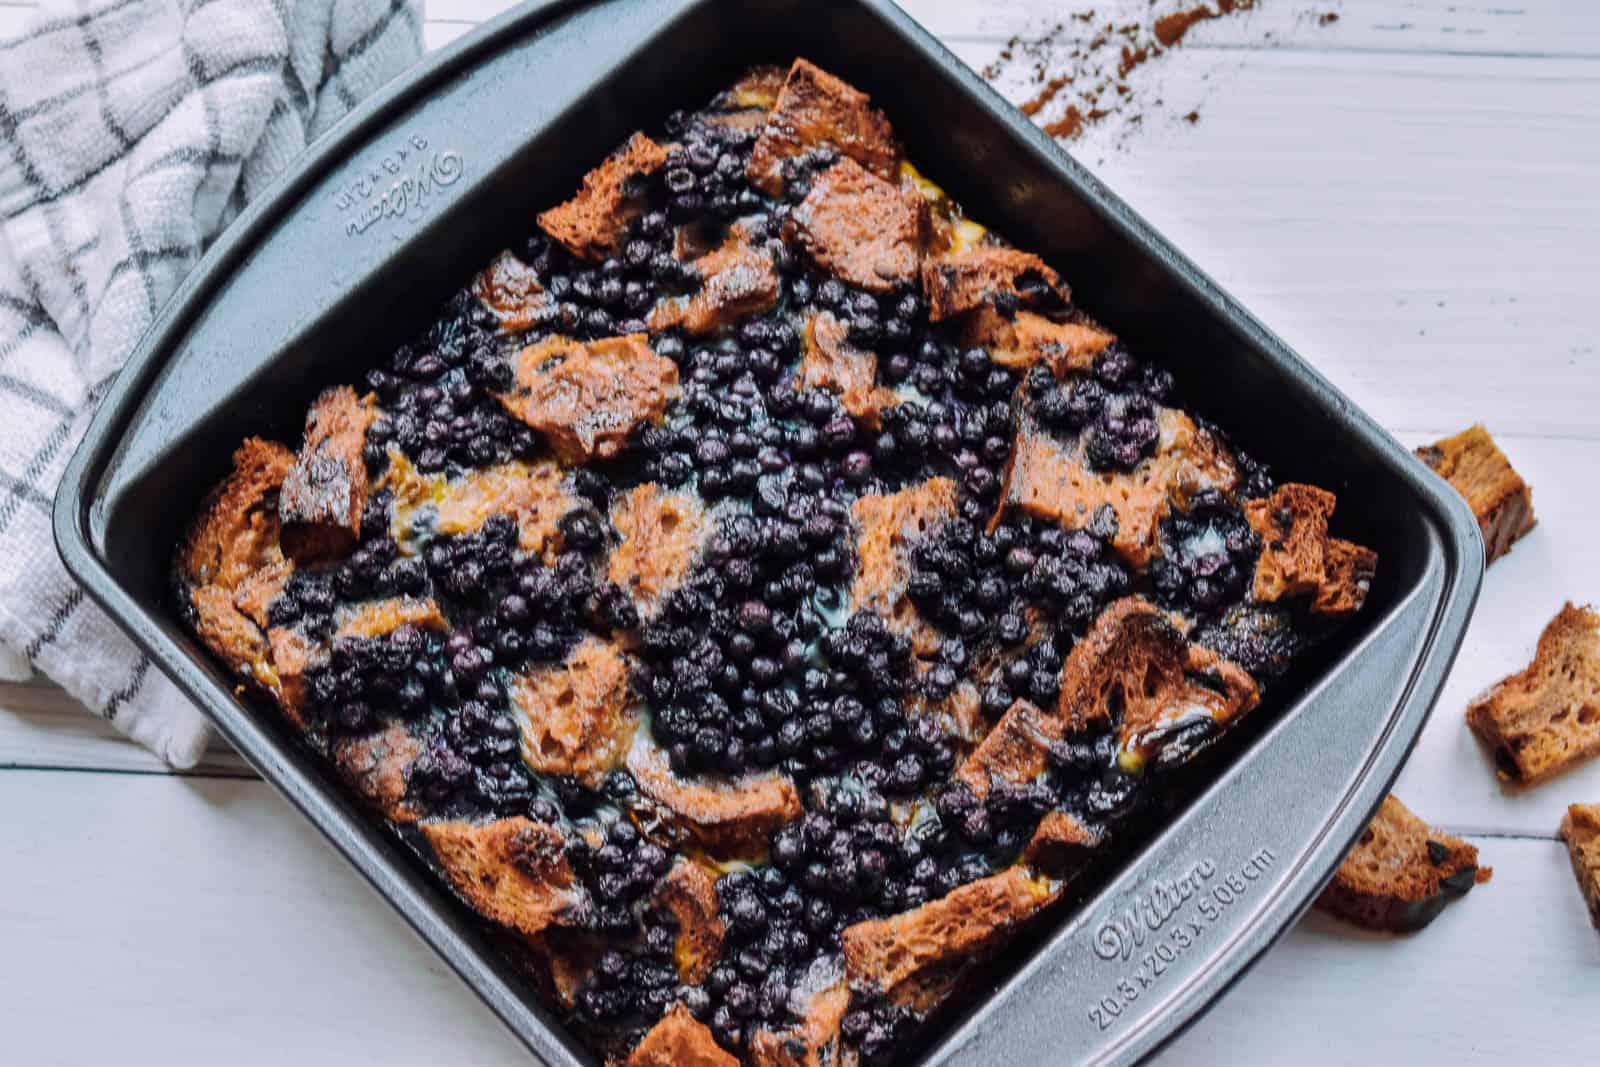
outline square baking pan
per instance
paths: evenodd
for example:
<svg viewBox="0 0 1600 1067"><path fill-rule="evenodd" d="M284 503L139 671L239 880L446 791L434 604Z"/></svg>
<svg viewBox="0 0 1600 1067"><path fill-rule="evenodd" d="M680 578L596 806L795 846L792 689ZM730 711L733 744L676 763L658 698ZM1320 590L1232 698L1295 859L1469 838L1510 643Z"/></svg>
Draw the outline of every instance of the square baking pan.
<svg viewBox="0 0 1600 1067"><path fill-rule="evenodd" d="M536 209L567 197L586 170L635 129L658 127L671 109L697 106L749 63L807 57L872 94L922 169L981 221L1060 268L1080 305L1177 376L1186 398L1286 479L1309 481L1339 492L1338 532L1379 551L1379 572L1366 608L1350 627L1269 695L1182 805L1092 882L1069 917L1019 944L913 1057L920 1063L1132 1062L1148 1054L1199 1014L1306 909L1381 799L1421 729L1456 652L1483 574L1482 539L1461 500L889 0L600 0L525 4L428 59L344 120L224 234L168 305L112 388L67 471L54 508L57 542L70 570L268 781L284 793L545 1063L596 1063L510 969L484 931L387 827L364 812L270 708L236 696L234 682L179 622L168 592L168 564L181 528L247 433L297 441L305 406L324 385L355 380L381 356L425 327L447 296L499 249L528 233Z"/></svg>

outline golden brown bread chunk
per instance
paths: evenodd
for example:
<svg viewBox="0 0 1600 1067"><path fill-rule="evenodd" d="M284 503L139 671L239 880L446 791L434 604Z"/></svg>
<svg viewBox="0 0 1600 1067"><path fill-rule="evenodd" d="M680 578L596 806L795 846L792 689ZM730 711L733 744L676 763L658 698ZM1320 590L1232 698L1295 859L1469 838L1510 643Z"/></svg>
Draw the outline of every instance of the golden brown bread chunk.
<svg viewBox="0 0 1600 1067"><path fill-rule="evenodd" d="M850 1004L850 990L847 982L841 978L824 987L813 991L804 1000L797 1024L782 1031L759 1030L750 1039L750 1058L754 1067L833 1067L840 1062L841 1024Z"/></svg>
<svg viewBox="0 0 1600 1067"><path fill-rule="evenodd" d="M622 764L638 722L631 706L627 662L614 644L586 635L563 663L533 667L514 677L509 684L509 700L521 723L523 760L532 768L546 774L571 775L592 786L608 771Z"/></svg>
<svg viewBox="0 0 1600 1067"><path fill-rule="evenodd" d="M1476 425L1461 433L1417 450L1417 455L1434 471L1449 482L1468 503L1478 521L1486 547L1486 562L1491 563L1510 550L1513 543L1531 530L1536 522L1529 488L1483 426Z"/></svg>
<svg viewBox="0 0 1600 1067"><path fill-rule="evenodd" d="M883 409L899 402L893 391L876 384L877 358L873 353L854 348L848 341L848 327L829 311L810 317L805 330L803 360L795 382L796 389L825 389L838 394L846 411L872 428L878 427Z"/></svg>
<svg viewBox="0 0 1600 1067"><path fill-rule="evenodd" d="M255 570L280 556L277 494L293 461L293 455L281 445L255 437L246 438L233 455L233 470L208 496L191 527L179 563L184 576L195 585L216 583L231 590Z"/></svg>
<svg viewBox="0 0 1600 1067"><path fill-rule="evenodd" d="M295 724L304 727L304 711L306 700L305 675L325 658L325 650L321 645L314 643L297 630L275 627L266 631L270 647L271 676L267 686L277 697L280 704Z"/></svg>
<svg viewBox="0 0 1600 1067"><path fill-rule="evenodd" d="M1318 908L1377 931L1408 932L1423 928L1439 914L1447 900L1462 896L1475 884L1490 880L1492 869L1479 866L1476 848L1454 837L1433 831L1393 796L1386 797L1375 816L1316 903Z"/></svg>
<svg viewBox="0 0 1600 1067"><path fill-rule="evenodd" d="M830 147L883 179L895 180L900 154L887 118L871 105L867 95L802 58L795 60L753 149L746 173L751 184L775 197L783 192L782 162L820 147Z"/></svg>
<svg viewBox="0 0 1600 1067"><path fill-rule="evenodd" d="M1016 306L1064 306L1070 302L1070 291L1057 272L1036 255L1011 248L980 246L928 259L923 265L923 286L931 321L943 321L985 305L995 306L997 300Z"/></svg>
<svg viewBox="0 0 1600 1067"><path fill-rule="evenodd" d="M392 524L396 540L405 546L419 535L453 535L475 532L493 515L510 514L517 522L521 550L549 557L559 546L559 519L581 504L579 499L567 490L567 473L555 460L520 461L469 471L454 479L441 474L421 474L405 455L395 450L380 485L394 493Z"/></svg>
<svg viewBox="0 0 1600 1067"><path fill-rule="evenodd" d="M979 797L986 797L995 781L1019 785L1035 780L1046 771L1049 744L1062 738L1063 733L1060 721L1026 700L1016 700L956 771L953 778L964 783Z"/></svg>
<svg viewBox="0 0 1600 1067"><path fill-rule="evenodd" d="M916 542L932 533L941 523L956 516L956 489L954 481L938 476L891 494L861 496L852 506L852 515L858 529L856 548L858 568L850 589L850 611L872 611L884 618L890 628L911 638L918 653L932 650L926 646L936 640L930 627L920 616L906 593L911 573L911 550Z"/></svg>
<svg viewBox="0 0 1600 1067"><path fill-rule="evenodd" d="M1181 412L1163 408L1158 416L1159 436L1155 451L1130 471L1094 471L1089 467L1081 440L1065 446L1025 419L1019 427L1002 482L1000 504L990 524L991 532L1012 509L1074 529L1090 526L1101 508L1109 506L1117 521L1111 547L1136 570L1144 567L1157 555L1160 523L1174 506L1184 510L1192 494L1201 489L1233 490L1239 478L1234 461L1220 441Z"/></svg>
<svg viewBox="0 0 1600 1067"><path fill-rule="evenodd" d="M234 606L264 631L268 625L268 614L271 603L285 587L295 568L292 560L276 559L263 565L240 582L233 592Z"/></svg>
<svg viewBox="0 0 1600 1067"><path fill-rule="evenodd" d="M394 823L414 823L419 815L406 801L409 771L419 752L417 741L401 723L391 723L382 731L364 737L340 741L333 746L333 758L346 780L379 812Z"/></svg>
<svg viewBox="0 0 1600 1067"><path fill-rule="evenodd" d="M676 1004L649 1030L627 1059L624 1067L739 1067L739 1060L718 1046L710 1030L692 1017L682 1004Z"/></svg>
<svg viewBox="0 0 1600 1067"><path fill-rule="evenodd" d="M1105 836L1100 829L1089 826L1076 816L1060 810L1051 810L1041 820L1023 853L1023 862L1061 878L1088 859L1087 854L1104 842Z"/></svg>
<svg viewBox="0 0 1600 1067"><path fill-rule="evenodd" d="M1533 661L1523 670L1507 677L1477 697L1466 711L1468 724L1493 753L1500 778L1524 785L1535 784L1578 762L1600 753L1600 614L1591 607L1579 608L1568 602L1541 634Z"/></svg>
<svg viewBox="0 0 1600 1067"><path fill-rule="evenodd" d="M645 334L586 342L555 336L523 349L516 358L516 383L512 391L501 396L502 403L516 417L545 435L559 459L575 465L596 457L604 459L618 455L634 428L661 415L678 386L678 371L673 361L656 355L648 345Z"/></svg>
<svg viewBox="0 0 1600 1067"><path fill-rule="evenodd" d="M794 210L784 228L784 238L804 250L822 270L851 285L881 294L918 282L929 231L929 208L925 198L869 172L849 158L833 166L817 178L809 195Z"/></svg>
<svg viewBox="0 0 1600 1067"><path fill-rule="evenodd" d="M473 293L498 319L502 330L513 332L527 330L538 321L538 312L547 299L536 273L531 267L509 251L503 251L473 279Z"/></svg>
<svg viewBox="0 0 1600 1067"><path fill-rule="evenodd" d="M368 602L355 606L341 608L338 613L338 627L335 634L337 638L370 638L386 635L404 625L443 632L450 627L433 598L418 598L404 596Z"/></svg>
<svg viewBox="0 0 1600 1067"><path fill-rule="evenodd" d="M1008 317L991 308L983 307L970 314L965 322L963 333L966 344L987 348L992 362L1011 369L1025 370L1043 362L1059 378L1064 378L1070 373L1091 370L1096 356L1116 340L1113 335L1090 324L1078 322L1059 322L1027 310L1020 310Z"/></svg>
<svg viewBox="0 0 1600 1067"><path fill-rule="evenodd" d="M772 834L802 813L799 795L788 778L774 772L751 775L738 779L723 779L705 774L686 780L672 771L667 754L651 742L644 731L639 731L627 758L627 769L633 774L641 794L655 807L682 843L694 844L719 859L756 859L766 854Z"/></svg>
<svg viewBox="0 0 1600 1067"><path fill-rule="evenodd" d="M196 629L203 642L237 672L248 677L260 679L257 665L268 659L268 642L260 626L235 606L233 591L217 584L194 587L189 596L196 615Z"/></svg>
<svg viewBox="0 0 1600 1067"><path fill-rule="evenodd" d="M282 483L279 504L284 552L300 560L328 558L347 552L358 540L369 488L369 479L363 454L367 431L378 414L372 397L361 398L348 385L325 390L317 399L308 414L303 445Z"/></svg>
<svg viewBox="0 0 1600 1067"><path fill-rule="evenodd" d="M751 246L744 232L737 227L722 246L696 259L693 265L702 278L701 287L691 296L666 298L652 309L648 319L650 330L659 332L675 326L694 337L719 332L748 316L760 314L776 304L779 292L779 280L772 256L765 250Z"/></svg>
<svg viewBox="0 0 1600 1067"><path fill-rule="evenodd" d="M721 918L713 880L702 867L688 859L679 859L663 880L654 897L654 903L669 913L677 925L673 956L681 982L697 985L704 979L721 955L726 934L726 925Z"/></svg>
<svg viewBox="0 0 1600 1067"><path fill-rule="evenodd" d="M715 99L706 120L711 124L759 133L766 124L787 79L788 69L775 65L759 65L751 68L736 82Z"/></svg>
<svg viewBox="0 0 1600 1067"><path fill-rule="evenodd" d="M961 886L943 897L891 918L858 923L846 928L841 937L850 987L864 994L880 996L919 1013L929 1011L952 986L962 970L995 952L1023 926L1056 899L1060 890L1023 867L1015 867Z"/></svg>
<svg viewBox="0 0 1600 1067"><path fill-rule="evenodd" d="M1595 925L1600 928L1600 805L1570 804L1560 826L1560 834L1567 844L1575 876L1589 908Z"/></svg>
<svg viewBox="0 0 1600 1067"><path fill-rule="evenodd" d="M654 483L645 483L619 495L611 507L610 520L622 540L611 552L607 565L607 578L629 594L644 621L655 617L664 599L681 584L693 568L713 527L696 495L664 492Z"/></svg>
<svg viewBox="0 0 1600 1067"><path fill-rule="evenodd" d="M467 903L488 919L527 935L537 935L569 910L578 901L573 876L563 853L564 840L558 828L520 816L483 823L456 821L427 822L419 825L451 884Z"/></svg>
<svg viewBox="0 0 1600 1067"><path fill-rule="evenodd" d="M640 179L660 169L667 160L667 150L642 133L636 132L625 144L584 177L579 192L569 201L540 213L537 219L539 227L577 257L594 261L602 260L617 253L627 225L642 212L642 202L638 194Z"/></svg>
<svg viewBox="0 0 1600 1067"><path fill-rule="evenodd" d="M1359 610L1364 603L1376 570L1377 554L1362 546L1328 537L1328 523L1337 502L1334 494L1310 485L1287 483L1279 486L1269 498L1248 500L1244 506L1246 519L1264 543L1254 573L1252 595L1258 602L1271 603L1290 598L1311 597L1311 609L1318 614L1347 615Z"/></svg>
<svg viewBox="0 0 1600 1067"><path fill-rule="evenodd" d="M1198 722L1210 722L1219 730L1255 707L1260 695L1255 681L1243 670L1205 647L1188 642L1165 613L1141 598L1131 595L1108 605L1069 654L1062 668L1058 712L1066 728L1075 731L1115 719L1124 758L1143 762L1158 757L1176 733Z"/></svg>

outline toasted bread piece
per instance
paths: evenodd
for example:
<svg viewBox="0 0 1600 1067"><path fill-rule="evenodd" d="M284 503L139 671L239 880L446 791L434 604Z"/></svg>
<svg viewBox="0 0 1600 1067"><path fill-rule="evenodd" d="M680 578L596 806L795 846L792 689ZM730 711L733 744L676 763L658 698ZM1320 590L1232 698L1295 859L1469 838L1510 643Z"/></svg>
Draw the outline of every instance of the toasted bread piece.
<svg viewBox="0 0 1600 1067"><path fill-rule="evenodd" d="M564 914L578 901L573 876L563 852L564 839L558 828L520 816L481 823L458 821L427 822L419 824L451 884L467 903L488 919L529 936L537 935Z"/></svg>
<svg viewBox="0 0 1600 1067"><path fill-rule="evenodd" d="M683 1005L675 1004L646 1034L625 1062L624 1067L739 1067L739 1060L718 1046L710 1030L692 1017Z"/></svg>
<svg viewBox="0 0 1600 1067"><path fill-rule="evenodd" d="M1600 805L1570 804L1560 826L1560 834L1567 844L1576 879L1588 905L1595 925L1600 928Z"/></svg>
<svg viewBox="0 0 1600 1067"><path fill-rule="evenodd" d="M283 590L295 569L294 562L289 559L279 558L265 564L244 578L233 591L234 606L263 630L267 629L270 605Z"/></svg>
<svg viewBox="0 0 1600 1067"><path fill-rule="evenodd" d="M523 349L516 358L516 383L512 391L501 396L502 403L516 417L545 435L559 459L575 465L594 457L611 458L622 450L630 433L641 424L659 417L679 384L676 364L652 352L643 333L585 343L556 335Z"/></svg>
<svg viewBox="0 0 1600 1067"><path fill-rule="evenodd" d="M803 360L794 384L797 389L825 389L839 394L843 406L848 413L874 428L879 426L882 410L899 402L893 391L876 384L877 358L873 353L858 349L849 343L847 326L829 311L810 317L805 330Z"/></svg>
<svg viewBox="0 0 1600 1067"><path fill-rule="evenodd" d="M300 560L331 558L347 552L358 540L369 488L369 478L363 454L367 431L378 414L372 397L359 397L351 386L326 389L314 402L307 417L304 442L281 486L279 504L284 552Z"/></svg>
<svg viewBox="0 0 1600 1067"><path fill-rule="evenodd" d="M454 480L441 474L423 474L401 453L394 451L380 485L394 493L392 525L396 541L407 548L420 535L457 535L477 531L493 514L511 514L518 523L520 549L530 553L551 556L560 545L559 520L581 503L567 488L567 473L555 460L518 461L469 471Z"/></svg>
<svg viewBox="0 0 1600 1067"><path fill-rule="evenodd" d="M993 953L1058 897L1059 889L1021 866L1012 868L961 886L944 897L890 918L861 922L846 928L841 939L851 989L869 995L878 995L920 1014L929 1011L953 986L962 971Z"/></svg>
<svg viewBox="0 0 1600 1067"><path fill-rule="evenodd" d="M932 629L918 614L907 593L912 568L910 554L914 544L956 514L956 489L954 481L939 476L887 495L864 495L851 506L858 532L856 546L858 568L850 590L850 611L873 611L884 618L892 630L910 636L915 646L931 644Z"/></svg>
<svg viewBox="0 0 1600 1067"><path fill-rule="evenodd" d="M784 228L785 239L803 249L822 270L851 285L879 294L919 283L922 260L929 236L929 208L926 199L869 172L849 158L834 165L816 179L810 194L794 210Z"/></svg>
<svg viewBox="0 0 1600 1067"><path fill-rule="evenodd" d="M1088 861L1090 854L1107 840L1103 831L1086 823L1077 816L1061 810L1052 810L1043 817L1023 853L1023 862L1059 878L1067 877Z"/></svg>
<svg viewBox="0 0 1600 1067"><path fill-rule="evenodd" d="M1600 754L1600 613L1591 607L1579 608L1568 602L1541 634L1533 661L1523 670L1507 677L1476 698L1466 712L1469 725L1494 754L1500 778L1524 785L1535 784L1578 762Z"/></svg>
<svg viewBox="0 0 1600 1067"><path fill-rule="evenodd" d="M754 147L746 173L751 184L773 196L782 194L782 162L820 147L831 147L884 180L894 180L901 155L887 118L870 104L869 96L802 58L794 61Z"/></svg>
<svg viewBox="0 0 1600 1067"><path fill-rule="evenodd" d="M1055 270L1037 256L1016 249L992 246L980 246L943 255L925 262L923 268L923 287L932 321L942 321L983 306L995 306L997 299L1013 306L1066 306L1070 301L1070 291Z"/></svg>
<svg viewBox="0 0 1600 1067"><path fill-rule="evenodd" d="M627 225L642 212L642 201L639 197L639 179L660 169L667 162L667 150L642 133L636 132L625 144L584 177L579 191L572 199L539 214L537 221L540 228L574 255L593 262L617 254Z"/></svg>
<svg viewBox="0 0 1600 1067"><path fill-rule="evenodd" d="M1419 458L1448 482L1467 501L1478 521L1485 543L1487 563L1491 563L1509 551L1513 543L1531 530L1536 522L1529 488L1483 426L1476 425L1458 434L1417 450Z"/></svg>
<svg viewBox="0 0 1600 1067"><path fill-rule="evenodd" d="M252 679L258 678L258 664L268 659L268 642L260 626L236 607L232 591L218 584L195 587L190 594L190 600L196 614L196 629L203 642L238 673Z"/></svg>
<svg viewBox="0 0 1600 1067"><path fill-rule="evenodd" d="M404 625L436 631L447 631L450 625L433 599L405 596L368 602L339 610L336 638L370 638L386 635Z"/></svg>
<svg viewBox="0 0 1600 1067"><path fill-rule="evenodd" d="M850 988L841 976L824 987L810 991L803 996L797 1024L782 1031L760 1030L752 1035L749 1048L751 1063L756 1067L833 1067L840 1062L841 1024L850 1004ZM831 968L818 968L819 973Z"/></svg>
<svg viewBox="0 0 1600 1067"><path fill-rule="evenodd" d="M1371 929L1405 933L1423 928L1435 918L1448 900L1465 894L1474 884L1490 880L1492 869L1479 866L1476 848L1454 837L1433 831L1393 796L1386 797L1372 821L1316 903L1319 908Z"/></svg>
<svg viewBox="0 0 1600 1067"><path fill-rule="evenodd" d="M964 783L979 797L985 797L995 781L1018 785L1035 780L1046 771L1049 744L1062 738L1063 732L1060 720L1025 700L1016 700L956 771L953 778Z"/></svg>
<svg viewBox="0 0 1600 1067"><path fill-rule="evenodd" d="M1154 759L1175 760L1186 758L1191 750L1184 731L1199 723L1212 724L1208 736L1254 708L1259 699L1259 687L1245 671L1204 647L1188 642L1165 613L1140 597L1130 595L1108 606L1069 654L1062 668L1058 714L1070 730L1077 731L1110 722L1117 727L1124 766L1139 766Z"/></svg>
<svg viewBox="0 0 1600 1067"><path fill-rule="evenodd" d="M293 461L293 454L277 443L250 436L233 454L233 470L207 497L190 529L180 556L180 568L185 578L195 586L216 583L230 590L263 565L281 557L277 494Z"/></svg>
<svg viewBox="0 0 1600 1067"><path fill-rule="evenodd" d="M1278 487L1270 497L1248 500L1244 506L1246 519L1264 543L1253 574L1252 597L1260 603L1273 603L1287 599L1310 597L1313 613L1344 616L1359 610L1364 603L1376 570L1377 554L1362 546L1328 537L1328 523L1337 502L1334 494L1313 486L1288 482Z"/></svg>
<svg viewBox="0 0 1600 1067"><path fill-rule="evenodd" d="M1183 509L1194 492L1203 488L1231 491L1239 480L1234 459L1214 436L1177 410L1163 408L1159 415L1160 434L1155 452L1129 471L1096 472L1089 468L1081 440L1065 446L1025 419L1020 423L1002 483L1000 503L990 524L991 533L1008 511L1015 510L1074 529L1091 525L1100 509L1109 506L1117 521L1111 547L1136 570L1147 566L1159 550L1159 525L1174 506Z"/></svg>
<svg viewBox="0 0 1600 1067"><path fill-rule="evenodd" d="M630 698L627 663L615 644L587 635L562 664L533 667L514 677L508 686L511 705L518 715L522 733L522 759L532 768L546 774L571 775L592 786L607 772L622 764L638 722Z"/></svg>
<svg viewBox="0 0 1600 1067"><path fill-rule="evenodd" d="M1064 378L1070 373L1091 370L1096 356L1115 341L1114 335L1090 324L1078 322L1059 322L1028 310L1019 310L1009 317L989 307L981 307L966 317L962 334L967 344L986 348L993 362L1008 368L1025 370L1043 362L1059 378Z"/></svg>
<svg viewBox="0 0 1600 1067"><path fill-rule="evenodd" d="M673 916L678 928L674 949L674 961L681 981L688 984L699 984L721 956L726 933L726 925L721 918L713 880L700 865L686 859L679 859L655 891L654 903Z"/></svg>
<svg viewBox="0 0 1600 1067"><path fill-rule="evenodd" d="M693 262L702 279L701 287L691 296L666 298L651 310L648 321L651 330L659 332L675 326L694 337L721 332L747 316L760 314L776 304L779 292L779 280L772 256L764 249L753 247L742 229L736 226L722 246L699 257Z"/></svg>
<svg viewBox="0 0 1600 1067"><path fill-rule="evenodd" d="M499 253L489 266L475 276L472 286L474 296L495 315L504 331L517 332L529 329L539 321L539 313L548 300L535 271L526 263L507 249Z"/></svg>
<svg viewBox="0 0 1600 1067"><path fill-rule="evenodd" d="M414 823L419 815L407 802L408 774L419 753L418 743L402 723L390 723L384 730L364 737L337 742L333 748L333 757L343 776L379 813L395 823Z"/></svg>
<svg viewBox="0 0 1600 1067"><path fill-rule="evenodd" d="M640 730L626 760L640 791L682 843L697 846L718 859L758 859L766 854L772 834L803 813L799 796L791 780L774 772L746 776L736 780L704 775L686 780L672 771L667 755Z"/></svg>
<svg viewBox="0 0 1600 1067"><path fill-rule="evenodd" d="M325 660L326 650L324 646L309 639L298 630L273 626L266 632L270 648L270 676L267 687L276 694L280 705L293 722L304 728L304 711L306 704L306 674Z"/></svg>
<svg viewBox="0 0 1600 1067"><path fill-rule="evenodd" d="M663 492L655 483L644 483L618 496L611 508L610 521L622 539L607 559L607 578L629 594L644 621L655 617L666 597L681 585L700 557L704 545L714 528L698 498L690 493Z"/></svg>

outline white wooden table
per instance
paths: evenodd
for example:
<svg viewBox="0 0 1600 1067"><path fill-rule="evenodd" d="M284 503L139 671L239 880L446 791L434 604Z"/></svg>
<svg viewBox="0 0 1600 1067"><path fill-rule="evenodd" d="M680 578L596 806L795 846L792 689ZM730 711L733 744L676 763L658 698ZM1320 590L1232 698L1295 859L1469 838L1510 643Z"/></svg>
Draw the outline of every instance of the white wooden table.
<svg viewBox="0 0 1600 1067"><path fill-rule="evenodd" d="M1522 796L1501 790L1460 715L1473 692L1525 662L1540 628L1566 598L1600 601L1600 294L1600 7L1581 0L1330 0L1315 5L1269 0L1256 13L1197 27L1183 47L1137 74L1167 104L1131 136L1091 135L1074 152L1407 445L1486 420L1535 489L1540 528L1491 571L1461 658L1397 790L1422 816L1477 843L1496 876L1415 938L1371 938L1314 914L1292 931L1220 1005L1162 1056L1169 1063L1594 1063L1600 1056L1600 936L1589 924L1554 830L1566 802L1600 799L1600 762ZM43 684L0 689L0 1063L522 1063L526 1057L492 1017L288 806L220 745L195 774L174 776ZM990 61L1013 32L1038 30L1087 4L1058 0L915 0L910 9L976 67ZM505 0L431 0L427 42L435 48L505 7ZM0 37L22 28L30 0L0 0ZM1144 0L1121 0L1140 18ZM1198 105L1198 124L1177 118Z"/></svg>

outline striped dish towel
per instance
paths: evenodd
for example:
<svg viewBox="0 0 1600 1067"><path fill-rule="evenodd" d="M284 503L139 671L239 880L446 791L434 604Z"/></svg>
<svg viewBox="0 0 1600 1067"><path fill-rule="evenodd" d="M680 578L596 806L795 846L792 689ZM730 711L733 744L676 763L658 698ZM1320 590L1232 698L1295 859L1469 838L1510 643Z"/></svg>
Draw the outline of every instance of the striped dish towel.
<svg viewBox="0 0 1600 1067"><path fill-rule="evenodd" d="M204 750L208 732L204 719L68 578L53 547L51 502L62 472L101 396L159 310L212 240L308 143L422 52L419 0L48 0L20 39L0 43L0 679L22 680L37 668L115 726L176 766L193 766Z"/></svg>

